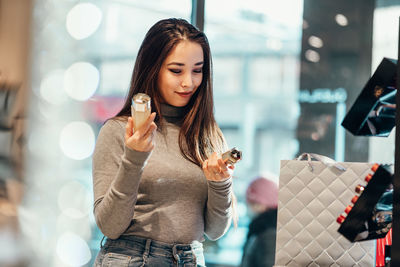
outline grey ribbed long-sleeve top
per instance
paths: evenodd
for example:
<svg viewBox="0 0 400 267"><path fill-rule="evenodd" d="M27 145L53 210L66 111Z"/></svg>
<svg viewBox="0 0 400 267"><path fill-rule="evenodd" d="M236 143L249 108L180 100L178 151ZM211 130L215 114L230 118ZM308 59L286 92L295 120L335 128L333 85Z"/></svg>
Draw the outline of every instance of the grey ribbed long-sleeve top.
<svg viewBox="0 0 400 267"><path fill-rule="evenodd" d="M231 209L231 202L232 178L219 182L207 181L201 168L187 160L181 155L178 140L180 126L178 122L183 115L184 109L163 105L162 114L166 120L162 132L157 131L155 137L155 147L152 152L141 152L133 150L125 146L124 137L126 121L112 119L106 122L101 129L97 139L93 160L94 212L97 225L105 236L115 239L122 235L134 235L170 243L190 243L195 240L204 241L204 233L210 240L215 240L221 237L230 226L232 214Z"/></svg>

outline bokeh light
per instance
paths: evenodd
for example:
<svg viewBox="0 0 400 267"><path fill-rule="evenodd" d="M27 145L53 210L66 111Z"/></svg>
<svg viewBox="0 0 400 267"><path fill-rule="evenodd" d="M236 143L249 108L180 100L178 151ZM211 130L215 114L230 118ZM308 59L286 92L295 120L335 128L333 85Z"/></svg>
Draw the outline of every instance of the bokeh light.
<svg viewBox="0 0 400 267"><path fill-rule="evenodd" d="M66 71L64 79L64 88L67 94L72 98L80 101L84 101L90 98L95 92L99 84L99 72L97 68L91 64L87 62L78 62L71 65Z"/></svg>
<svg viewBox="0 0 400 267"><path fill-rule="evenodd" d="M91 126L84 122L75 121L77 122L72 122L67 125L62 129L59 142L61 149L66 156L73 159L77 160L81 160L86 158L90 156L93 152L95 144L95 136Z"/></svg>
<svg viewBox="0 0 400 267"><path fill-rule="evenodd" d="M40 96L44 99L49 103L57 105L61 104L66 101L67 97L64 90L63 91L64 79L64 70L59 69L50 72L44 77L40 85Z"/></svg>
<svg viewBox="0 0 400 267"><path fill-rule="evenodd" d="M315 63L320 61L320 57L319 53L313 50L309 49L310 50L306 50L305 55L305 57L308 61L313 62Z"/></svg>
<svg viewBox="0 0 400 267"><path fill-rule="evenodd" d="M67 16L66 23L66 27L69 34L74 38L78 40L84 39L88 37L94 33L98 29L102 19L102 13L100 9L96 5L89 3L81 3L73 7L69 12Z"/></svg>
<svg viewBox="0 0 400 267"><path fill-rule="evenodd" d="M348 21L347 17L342 14L338 14L335 16L335 20L338 25L343 26L343 27L348 25Z"/></svg>
<svg viewBox="0 0 400 267"><path fill-rule="evenodd" d="M57 242L56 251L58 256L64 264L72 266L82 266L86 264L90 261L91 257L91 253L88 245L85 240L84 240L79 236L71 232L67 232L60 236Z"/></svg>
<svg viewBox="0 0 400 267"><path fill-rule="evenodd" d="M323 43L322 39L316 36L313 35L309 37L308 42L310 45L316 48L320 48L323 47Z"/></svg>

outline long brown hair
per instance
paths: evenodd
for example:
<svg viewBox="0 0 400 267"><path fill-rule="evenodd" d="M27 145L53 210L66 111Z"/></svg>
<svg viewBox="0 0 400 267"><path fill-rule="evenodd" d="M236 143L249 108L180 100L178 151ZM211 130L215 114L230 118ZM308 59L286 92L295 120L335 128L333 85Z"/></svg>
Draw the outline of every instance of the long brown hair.
<svg viewBox="0 0 400 267"><path fill-rule="evenodd" d="M202 82L187 105L188 112L185 115L180 129L179 142L181 152L184 157L197 165L201 166L204 160L208 158L214 150L220 154L227 148L222 133L215 120L214 113L213 93L212 84L212 64L211 53L208 41L205 34L183 19L170 18L158 22L149 29L142 43L137 56L130 84L130 88L123 107L115 117L130 116L131 98L138 93L147 93L152 99L152 111L157 112L156 123L160 124L162 117L160 103L163 102L158 86L158 77L162 64L172 49L182 40L186 40L200 44L203 50L204 62L202 71L203 75Z"/></svg>

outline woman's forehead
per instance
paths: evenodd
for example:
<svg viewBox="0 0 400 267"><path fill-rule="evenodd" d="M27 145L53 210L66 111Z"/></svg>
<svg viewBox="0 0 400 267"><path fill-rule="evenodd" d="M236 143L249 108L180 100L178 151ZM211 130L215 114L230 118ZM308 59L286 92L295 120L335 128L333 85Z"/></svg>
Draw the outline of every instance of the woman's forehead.
<svg viewBox="0 0 400 267"><path fill-rule="evenodd" d="M204 59L203 50L200 44L195 42L186 40L182 40L174 46L172 50L170 52L165 60L166 65L167 64L176 63L187 65L194 65L199 62L202 62Z"/></svg>

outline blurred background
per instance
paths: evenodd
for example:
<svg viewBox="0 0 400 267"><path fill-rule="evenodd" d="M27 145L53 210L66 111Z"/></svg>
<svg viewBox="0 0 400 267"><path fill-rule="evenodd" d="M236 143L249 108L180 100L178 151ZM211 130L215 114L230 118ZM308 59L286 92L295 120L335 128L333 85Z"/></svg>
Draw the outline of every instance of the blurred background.
<svg viewBox="0 0 400 267"><path fill-rule="evenodd" d="M367 138L350 136L339 124L383 57L397 58L400 0L280 0L229 0L208 1L202 0L86 0L0 0L0 266L91 266L98 251L103 236L96 226L92 211L93 200L91 170L91 157L98 132L104 121L119 111L129 87L130 78L137 51L148 29L160 19L171 17L184 18L203 29L208 36L212 51L214 67L215 114L230 146L236 146L243 151L244 159L236 166L234 187L238 200L239 224L236 230L232 227L224 237L216 242L205 241L206 266L239 266L249 221L245 199L246 187L253 178L261 175L278 182L281 159L292 159L303 152L313 152L325 155L340 161L362 161L394 163L394 134L386 138Z"/></svg>

